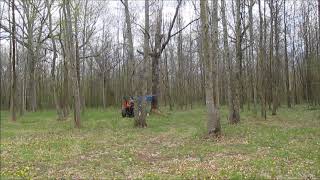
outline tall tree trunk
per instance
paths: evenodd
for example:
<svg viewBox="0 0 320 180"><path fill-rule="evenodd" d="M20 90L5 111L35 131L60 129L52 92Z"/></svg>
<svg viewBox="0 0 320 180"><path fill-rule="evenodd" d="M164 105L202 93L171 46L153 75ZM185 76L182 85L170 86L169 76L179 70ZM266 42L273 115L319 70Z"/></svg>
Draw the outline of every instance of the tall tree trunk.
<svg viewBox="0 0 320 180"><path fill-rule="evenodd" d="M10 111L11 111L11 105L12 89L11 90L12 86L12 73L13 75L12 70L12 36L9 41L9 61L8 68L10 69L9 72L9 81L8 81L10 85L9 86L8 90L9 94L8 102ZM11 16L10 11L10 7L11 3L10 0L8 2L8 20L10 21ZM12 30L12 27L10 22L9 25L9 29Z"/></svg>
<svg viewBox="0 0 320 180"><path fill-rule="evenodd" d="M81 104L80 96L79 85L77 77L76 60L75 53L74 40L72 36L73 32L72 27L71 15L70 4L71 2L68 0L64 0L64 7L65 19L66 19L65 23L66 33L66 47L67 45L66 52L66 56L70 62L71 73L72 83L73 92L74 104L74 117L75 127L80 128L81 124L80 123L80 102Z"/></svg>
<svg viewBox="0 0 320 180"><path fill-rule="evenodd" d="M257 67L255 70L254 61L254 42L253 25L253 11L254 1L252 0L250 0L249 11L249 21L250 25L249 27L250 45L250 56L251 62L250 60L251 66L251 77L253 89L253 96L254 110L253 110L256 115L257 112L257 82L258 78L254 78L253 75L257 73ZM257 61L256 64L258 64ZM257 75L256 77L258 77Z"/></svg>
<svg viewBox="0 0 320 180"><path fill-rule="evenodd" d="M159 104L158 100L160 95L159 79L160 77L160 72L159 63L161 55L160 48L161 50L161 42L162 36L161 32L162 22L162 7L159 7L158 9L156 23L155 45L155 52L153 56L152 57L152 95L154 96L152 100L151 105L153 111L157 111L159 107L158 108Z"/></svg>
<svg viewBox="0 0 320 180"><path fill-rule="evenodd" d="M266 76L265 78L266 73L265 64L266 64L265 59L264 37L263 28L264 28L263 21L261 6L261 0L258 0L259 6L259 16L260 20L259 35L259 70L260 70L258 75L259 77L259 92L261 108L261 115L265 120L266 118Z"/></svg>
<svg viewBox="0 0 320 180"><path fill-rule="evenodd" d="M52 23L51 11L51 7L53 3L53 1L52 0L49 4L49 0L46 0L46 4L48 12L49 24L49 32L50 34L53 51L53 56L51 70L51 86L52 88L54 101L58 117L58 118L56 119L61 120L63 119L63 115L59 102L58 95L57 91L58 91L56 83L56 79L55 70L56 64L57 52L56 43L53 36Z"/></svg>
<svg viewBox="0 0 320 180"><path fill-rule="evenodd" d="M62 14L63 13L59 12L60 16L60 31L62 31L63 32L59 34L59 40L62 51L63 57L63 84L62 99L61 106L63 110L63 119L64 119L68 116L69 112L69 73L68 62L66 54L67 50L66 47L66 43L63 43L62 37L62 33L65 40L66 38L66 32L65 28L62 28L62 22L65 20L62 18Z"/></svg>
<svg viewBox="0 0 320 180"><path fill-rule="evenodd" d="M225 11L226 11L225 6L225 0L221 0L221 15L223 28L223 32L224 52L224 58L226 59L228 70L228 82L227 80L228 86L228 100L229 112L229 116L228 118L230 123L233 123L238 121L238 119L240 119L239 109L235 107L235 99L234 95L235 91L235 85L233 69L232 60L230 56L230 52L228 40L228 33L226 16Z"/></svg>
<svg viewBox="0 0 320 180"><path fill-rule="evenodd" d="M177 52L178 70L177 76L178 84L178 88L181 93L178 98L178 104L180 109L183 109L185 98L185 89L183 85L184 83L184 70L185 72L184 65L183 48L182 46L183 42L182 36L182 32L181 31L178 35L177 41ZM177 28L179 31L182 27L181 20L182 17L181 16L180 10L178 15L177 22Z"/></svg>
<svg viewBox="0 0 320 180"><path fill-rule="evenodd" d="M23 72L23 76L21 84L22 84L21 91L21 101L20 116L24 115L24 114L26 110L26 96L27 98L26 93L27 93L26 89L27 75L27 62L24 62ZM23 55L24 53L24 48L23 50Z"/></svg>
<svg viewBox="0 0 320 180"><path fill-rule="evenodd" d="M23 1L23 5L25 8L26 17L28 21L27 22L27 42L28 46L27 51L27 56L29 75L29 102L30 110L34 113L37 109L37 101L36 82L35 72L36 60L36 55L34 49L35 49L34 40L34 31L35 17L33 16L34 8L35 7L31 7L31 2L27 1Z"/></svg>
<svg viewBox="0 0 320 180"><path fill-rule="evenodd" d="M85 73L85 69L86 55L86 45L87 29L87 14L88 4L88 0L85 0L84 12L83 27L82 44L82 55L83 59L82 66L82 72ZM82 95L81 93L82 99L82 110L83 112L86 106L85 89L85 83L83 83L82 86ZM81 89L81 84L80 87Z"/></svg>
<svg viewBox="0 0 320 180"><path fill-rule="evenodd" d="M80 68L80 50L79 46L78 31L78 23L79 7L78 7L79 5L78 4L75 8L74 17L75 18L74 23L74 31L75 49L75 56L76 64L77 80L79 85L80 101L81 99L80 107L83 111L84 113L84 109L85 108L81 107L83 103L82 104L83 100L81 98L82 91L81 89Z"/></svg>
<svg viewBox="0 0 320 180"><path fill-rule="evenodd" d="M16 70L16 35L15 12L15 4L14 0L11 1L12 15L12 65L12 77L11 94L11 119L12 121L16 121L16 83L17 79Z"/></svg>
<svg viewBox="0 0 320 180"><path fill-rule="evenodd" d="M279 48L279 33L278 13L279 11L278 4L277 0L276 1L275 14L273 19L274 23L274 30L275 56L275 61L272 65L273 71L271 71L273 75L273 78L272 78L274 86L273 87L272 100L273 104L272 109L272 115L276 115L277 110L279 105L279 70L281 63L280 65ZM271 8L273 8L273 4L271 4ZM273 15L274 14L270 15L273 16ZM271 2L273 2L272 0Z"/></svg>
<svg viewBox="0 0 320 180"><path fill-rule="evenodd" d="M165 57L164 61L165 65L165 70L166 76L165 74L166 79L165 84L167 92L167 96L169 104L169 108L171 112L173 109L172 99L171 94L171 89L170 85L169 72L168 62L167 51L165 51Z"/></svg>
<svg viewBox="0 0 320 180"><path fill-rule="evenodd" d="M242 60L242 56L241 39L242 41L241 32L241 8L240 0L236 0L236 65L237 65L235 69L235 88L233 96L234 96L234 105L236 110L234 111L239 112L240 106L240 96L241 96L239 92L241 92L241 78ZM232 124L240 122L240 114L238 117L237 113L232 119Z"/></svg>
<svg viewBox="0 0 320 180"><path fill-rule="evenodd" d="M144 42L144 58L143 63L142 72L139 73L140 76L141 88L142 95L141 100L141 107L137 107L135 108L140 108L138 112L139 113L134 115L138 118L135 118L135 126L138 127L145 127L147 126L146 119L146 111L147 103L145 98L146 98L148 88L147 87L147 66L149 59L149 0L145 0L145 23Z"/></svg>
<svg viewBox="0 0 320 180"><path fill-rule="evenodd" d="M28 42L29 46L28 51L29 71L30 75L29 79L30 97L30 107L32 112L35 112L37 109L37 99L35 74L35 60L36 62L35 56L33 50L33 27L32 29L29 25L28 32ZM31 26L33 26L32 24Z"/></svg>
<svg viewBox="0 0 320 180"><path fill-rule="evenodd" d="M158 55L152 57L152 94L153 96L151 104L152 110L158 110L158 103L160 87L159 86L159 74L160 76L159 70L160 72L159 66L160 56Z"/></svg>
<svg viewBox="0 0 320 180"><path fill-rule="evenodd" d="M219 94L219 61L218 56L219 58L218 51L218 8L218 1L216 0L217 1L212 1L212 48L211 55L213 67L212 70L214 82L214 93L215 105L217 109L219 109L220 101Z"/></svg>
<svg viewBox="0 0 320 180"><path fill-rule="evenodd" d="M212 67L212 62L210 58L210 54L209 51L210 47L209 34L209 26L207 16L207 0L203 0L201 1L200 2L200 14L201 24L202 40L202 44L203 58L205 66L205 79L206 77L205 86L206 98L206 102L208 117L208 125L207 123L208 130L208 134L211 135L217 136L221 133L221 129L219 117L219 113L215 106L213 94L213 88Z"/></svg>
<svg viewBox="0 0 320 180"><path fill-rule="evenodd" d="M275 75L273 71L274 71L274 51L273 53L274 47L274 5L273 0L270 0L269 4L270 12L270 23L271 21L270 28L270 33L269 52L269 85L270 83L269 90L269 110L271 106L270 105L272 101L272 115L276 115L276 99L274 99L275 95L275 77L274 77Z"/></svg>
<svg viewBox="0 0 320 180"><path fill-rule="evenodd" d="M190 108L193 109L193 102L195 94L194 91L196 89L191 87L195 87L194 80L195 76L194 78L193 69L193 55L192 48L193 46L192 35L191 31L192 32L191 26L190 25L189 38L189 75L187 75L189 82L189 88L188 86L189 92L189 96Z"/></svg>
<svg viewBox="0 0 320 180"><path fill-rule="evenodd" d="M131 94L133 90L134 70L134 55L133 40L131 27L131 23L129 11L128 0L124 0L125 12L125 17L127 34L128 42L128 72L129 76L127 80L128 80L127 84L128 84L129 93Z"/></svg>
<svg viewBox="0 0 320 180"><path fill-rule="evenodd" d="M106 88L107 80L105 72L103 72L103 86L102 95L103 103L103 107L105 110L107 106L106 99Z"/></svg>
<svg viewBox="0 0 320 180"><path fill-rule="evenodd" d="M287 104L288 108L291 108L291 92L290 87L289 70L289 62L287 48L287 29L286 12L286 7L285 0L283 5L284 9L283 14L284 12L284 38L285 54L285 69L286 85L286 90L287 100Z"/></svg>

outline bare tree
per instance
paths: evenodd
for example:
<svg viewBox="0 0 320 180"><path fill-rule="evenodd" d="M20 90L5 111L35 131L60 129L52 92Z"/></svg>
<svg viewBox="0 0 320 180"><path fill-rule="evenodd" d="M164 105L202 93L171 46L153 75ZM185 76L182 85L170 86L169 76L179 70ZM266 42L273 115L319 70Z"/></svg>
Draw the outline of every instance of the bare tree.
<svg viewBox="0 0 320 180"><path fill-rule="evenodd" d="M160 90L159 87L159 77L160 73L159 62L161 55L163 51L166 47L172 37L178 34L182 31L188 26L194 22L198 20L199 19L196 19L190 22L185 26L178 31L172 34L172 30L174 25L177 18L178 12L182 2L182 0L178 0L178 4L175 10L175 13L169 27L167 35L165 36L161 33L162 21L162 7L158 8L158 10L156 24L155 42L154 47L149 53L151 57L152 61L152 93L154 96L151 103L152 109L154 112L158 111L158 102ZM143 54L145 53L138 50L138 53ZM163 41L161 40L164 39Z"/></svg>

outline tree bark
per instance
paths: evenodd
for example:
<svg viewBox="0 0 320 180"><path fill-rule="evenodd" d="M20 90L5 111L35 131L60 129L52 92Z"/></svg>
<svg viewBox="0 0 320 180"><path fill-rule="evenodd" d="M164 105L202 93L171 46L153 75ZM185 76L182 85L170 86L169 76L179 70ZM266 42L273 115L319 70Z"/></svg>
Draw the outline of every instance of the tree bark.
<svg viewBox="0 0 320 180"><path fill-rule="evenodd" d="M62 17L62 14L59 10L60 22L60 31L62 31L63 32L59 33L59 40L62 52L63 58L63 85L62 96L61 105L63 113L63 119L64 119L68 116L69 112L69 73L68 62L66 54L67 50L66 47L66 43L63 43L62 34L66 40L66 29L61 26L63 26L62 24L64 20Z"/></svg>
<svg viewBox="0 0 320 180"><path fill-rule="evenodd" d="M275 48L275 58L272 58L272 66L273 71L271 71L273 75L272 77L273 83L272 102L272 115L276 115L279 104L279 70L281 63L280 65L279 48L279 24L278 20L279 18L278 16L279 12L278 1L276 0L275 7L275 14L273 18L272 18L274 22L274 38ZM273 4L271 4L271 13L273 12L272 7L273 9ZM273 14L271 14L271 18L273 16ZM273 3L273 0L270 2ZM272 53L271 56L273 56ZM275 63L274 61L275 59Z"/></svg>
<svg viewBox="0 0 320 180"><path fill-rule="evenodd" d="M275 85L274 78L275 80L273 71L274 69L274 51L273 53L274 47L273 48L274 44L274 5L273 0L270 0L269 4L270 12L270 34L269 53L269 85L270 83L269 90L269 110L271 106L270 105L272 101L272 115L276 115L276 101L274 98L275 95L274 86Z"/></svg>
<svg viewBox="0 0 320 180"><path fill-rule="evenodd" d="M240 119L239 109L236 108L235 103L234 92L235 94L235 83L233 69L232 60L230 56L230 52L228 40L228 33L226 16L225 11L226 11L225 6L225 0L221 0L221 15L223 28L223 32L224 52L224 58L226 59L228 71L227 77L228 75L228 82L227 80L228 86L228 98L229 114L228 118L230 123L238 122L236 121L239 119Z"/></svg>
<svg viewBox="0 0 320 180"><path fill-rule="evenodd" d="M69 61L70 61L70 65L72 82L73 93L74 103L74 117L75 127L79 128L81 127L80 120L80 112L81 114L80 105L81 101L80 100L80 96L79 85L77 77L76 59L75 54L74 40L72 36L73 32L72 27L71 15L70 4L71 3L69 0L65 0L63 1L64 5L64 9L66 21L65 22L65 27L67 32L66 35L66 51L67 49L66 56Z"/></svg>
<svg viewBox="0 0 320 180"><path fill-rule="evenodd" d="M75 11L73 14L75 19L74 20L74 31L75 49L75 56L76 64L77 80L79 85L80 101L81 99L80 108L84 113L84 107L81 107L83 103L82 103L83 101L81 97L82 92L81 87L80 69L80 50L79 45L78 32L78 24L79 8L76 4Z"/></svg>
<svg viewBox="0 0 320 180"><path fill-rule="evenodd" d="M286 90L287 100L287 104L288 108L291 108L291 92L290 87L289 70L289 62L287 48L287 29L286 12L286 7L285 0L284 1L284 5L283 3L284 8L284 12L283 10L284 16L284 38L285 54L285 69L286 85Z"/></svg>
<svg viewBox="0 0 320 180"><path fill-rule="evenodd" d="M235 113L233 118L229 120L233 120L230 122L233 124L240 122L240 112L238 116L238 114L240 107L240 96L241 96L239 92L241 92L241 81L242 57L242 50L241 46L242 42L241 31L241 16L240 12L241 8L240 0L236 0L236 63L237 67L235 69L235 75L234 84L235 82L234 92L233 97L234 95L234 103Z"/></svg>
<svg viewBox="0 0 320 180"><path fill-rule="evenodd" d="M33 26L31 22L28 22L29 26L28 27L28 43L30 47L28 48L28 52L29 70L30 71L29 78L30 98L30 107L32 112L35 112L37 109L37 97L35 77L35 56L33 50L34 47L33 42Z"/></svg>
<svg viewBox="0 0 320 180"><path fill-rule="evenodd" d="M258 77L259 83L259 93L261 108L261 115L265 120L266 118L266 89L265 82L266 84L265 70L266 72L265 65L265 58L264 37L263 28L264 28L263 24L263 20L261 6L261 0L258 0L259 8L260 27L259 28L259 61L258 59L259 65L259 74L258 72L259 79Z"/></svg>
<svg viewBox="0 0 320 180"><path fill-rule="evenodd" d="M133 124L137 127L141 127L142 128L147 127L146 119L147 111L146 112L147 103L145 98L147 94L147 67L148 69L147 65L149 60L149 14L149 0L145 0L145 23L144 42L144 60L142 68L142 72L139 73L140 76L141 88L142 95L141 100L141 107L138 107L138 104L136 103L137 104L135 108L138 108L139 110L137 114L135 114L135 124Z"/></svg>
<svg viewBox="0 0 320 180"><path fill-rule="evenodd" d="M250 0L249 11L249 21L250 25L249 27L250 45L250 55L251 71L251 77L253 89L253 96L254 110L253 110L256 115L257 111L257 86L258 76L254 77L254 74L257 74L258 72L256 67L258 67L258 62L255 64L257 64L255 67L254 64L254 42L253 25L253 11L254 1L252 0Z"/></svg>
<svg viewBox="0 0 320 180"><path fill-rule="evenodd" d="M157 111L158 109L159 104L158 102L160 90L159 84L160 72L159 63L161 55L161 42L162 36L161 32L162 24L162 7L159 7L156 21L156 25L155 42L155 52L153 56L152 57L152 95L154 96L151 103L151 107L153 111Z"/></svg>
<svg viewBox="0 0 320 180"><path fill-rule="evenodd" d="M218 56L219 58L218 51L218 1L216 0L217 1L212 1L212 47L211 56L213 64L212 71L214 82L214 93L215 105L218 110L219 108L220 103L219 92L219 61Z"/></svg>
<svg viewBox="0 0 320 180"><path fill-rule="evenodd" d="M134 61L134 55L133 40L130 16L129 11L128 0L124 0L125 12L125 18L127 30L128 46L128 72L129 76L127 80L128 80L127 84L128 84L129 93L133 93L132 90L133 92L134 68L135 68Z"/></svg>
<svg viewBox="0 0 320 180"><path fill-rule="evenodd" d="M86 46L87 30L87 19L88 13L87 15L88 4L88 0L85 0L84 12L83 27L82 44L82 54L83 58L82 67L82 72L85 72L85 63L87 58L85 57L86 55ZM86 106L85 89L85 85L83 82L82 87L82 110L83 112ZM80 87L81 89L81 85L80 83Z"/></svg>
<svg viewBox="0 0 320 180"><path fill-rule="evenodd" d="M165 77L166 79L165 84L167 92L167 96L169 104L169 108L171 112L173 109L173 104L171 94L171 89L169 75L169 71L168 62L167 51L165 51L165 57L164 61L165 67L165 75L166 73ZM171 58L173 58L172 56Z"/></svg>
<svg viewBox="0 0 320 180"><path fill-rule="evenodd" d="M16 69L16 34L15 11L15 1L13 0L11 1L12 15L12 53L12 76L11 95L11 119L12 121L16 121L16 85L17 78Z"/></svg>
<svg viewBox="0 0 320 180"><path fill-rule="evenodd" d="M212 62L210 57L209 48L210 50L209 31L209 26L207 16L207 0L203 0L201 1L200 2L200 14L201 24L202 40L202 44L203 58L205 66L205 78L206 78L205 82L206 102L208 117L208 122L207 126L209 135L217 136L221 133L221 129L219 117L219 113L215 106L213 94L213 88L212 67Z"/></svg>
<svg viewBox="0 0 320 180"><path fill-rule="evenodd" d="M52 23L51 11L51 7L53 3L53 1L52 0L49 4L49 0L46 0L46 4L48 12L49 24L49 32L51 37L51 41L53 50L53 56L51 70L51 85L53 93L54 102L56 109L58 117L58 118L56 119L61 120L64 118L63 115L59 102L58 95L57 91L58 91L56 83L56 79L55 70L56 66L57 52L56 43L53 36Z"/></svg>
<svg viewBox="0 0 320 180"><path fill-rule="evenodd" d="M178 104L180 109L183 109L183 107L185 104L185 95L184 80L185 82L184 75L184 70L185 72L184 63L183 51L182 47L183 41L182 37L182 33L181 31L178 35L177 40L177 53L178 69L177 78L178 84L178 88L181 94L178 97ZM181 15L180 10L178 15L177 22L177 29L179 29L179 31L182 27L181 22Z"/></svg>

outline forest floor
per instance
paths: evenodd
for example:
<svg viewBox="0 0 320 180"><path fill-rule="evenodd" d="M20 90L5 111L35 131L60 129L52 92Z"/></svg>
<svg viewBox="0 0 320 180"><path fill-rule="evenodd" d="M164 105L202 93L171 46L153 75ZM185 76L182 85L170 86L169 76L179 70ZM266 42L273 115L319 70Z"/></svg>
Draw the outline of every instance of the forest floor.
<svg viewBox="0 0 320 180"><path fill-rule="evenodd" d="M205 138L206 128L205 107L200 107L192 110L168 112L167 117L154 115L148 118L148 128L143 129L133 128L133 119L122 118L119 110L111 108L105 111L96 109L88 109L82 119L82 129L75 129L71 117L65 121L55 121L55 111L47 111L32 113L27 113L16 122L10 122L6 111L1 111L1 179L22 177L29 178L87 178L91 177L108 179L112 178L121 179L147 178L152 179L168 179L201 177L206 178L232 178L236 179L251 178L267 179L274 178L286 179L291 178L320 178L320 108L312 109L306 106L297 106L291 109L281 108L276 116L268 115L267 120L257 117L251 112L241 112L241 123L237 125L231 125L227 123L227 109L223 106L221 116L223 132L221 139L215 140Z"/></svg>

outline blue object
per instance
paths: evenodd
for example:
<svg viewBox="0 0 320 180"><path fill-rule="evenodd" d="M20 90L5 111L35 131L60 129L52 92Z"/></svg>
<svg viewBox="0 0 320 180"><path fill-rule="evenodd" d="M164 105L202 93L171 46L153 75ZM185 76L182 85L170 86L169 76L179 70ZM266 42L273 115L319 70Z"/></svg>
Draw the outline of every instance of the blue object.
<svg viewBox="0 0 320 180"><path fill-rule="evenodd" d="M153 95L146 95L148 96L144 96L144 97L147 102L151 102L155 96ZM139 96L137 97L138 103L140 103L143 96Z"/></svg>
<svg viewBox="0 0 320 180"><path fill-rule="evenodd" d="M150 95L146 95L148 96L145 96L147 102L151 102L154 96Z"/></svg>

